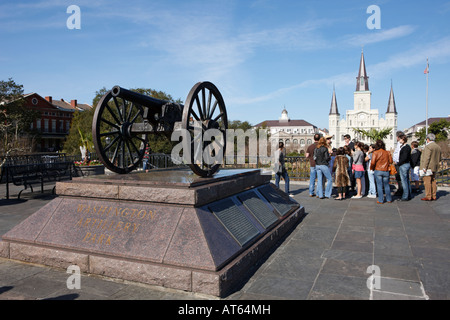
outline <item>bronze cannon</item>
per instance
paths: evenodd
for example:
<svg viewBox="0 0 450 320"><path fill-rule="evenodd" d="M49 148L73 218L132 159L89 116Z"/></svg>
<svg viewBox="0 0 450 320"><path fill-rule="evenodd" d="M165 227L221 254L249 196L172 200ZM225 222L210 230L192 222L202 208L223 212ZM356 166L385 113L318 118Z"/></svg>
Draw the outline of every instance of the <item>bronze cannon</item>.
<svg viewBox="0 0 450 320"><path fill-rule="evenodd" d="M228 125L227 114L223 97L215 85L210 82L199 82L192 87L183 105L158 99L119 87L115 86L100 99L95 111L92 128L94 146L100 160L107 168L116 173L125 174L130 172L138 167L144 156L146 146L148 142L148 134L163 134L169 137L175 130L184 129L192 137L209 129L217 129L225 135ZM194 143L190 143L191 153L188 163L193 172L202 177L209 177L219 170L221 163L209 163L194 159L195 154ZM226 143L224 138L221 147L224 155ZM202 143L202 150L209 142Z"/></svg>

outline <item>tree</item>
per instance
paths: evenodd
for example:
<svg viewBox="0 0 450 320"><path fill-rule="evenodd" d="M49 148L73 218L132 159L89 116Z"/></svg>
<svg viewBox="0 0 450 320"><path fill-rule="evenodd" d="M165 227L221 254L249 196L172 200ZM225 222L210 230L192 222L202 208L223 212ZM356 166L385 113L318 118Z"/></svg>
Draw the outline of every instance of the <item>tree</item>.
<svg viewBox="0 0 450 320"><path fill-rule="evenodd" d="M92 122L94 114L94 109L86 111L75 111L72 120L70 130L63 147L63 152L73 155L80 154L80 146L87 141L92 141ZM89 151L93 151L93 147L92 149Z"/></svg>
<svg viewBox="0 0 450 320"><path fill-rule="evenodd" d="M369 138L371 142L375 142L378 140L384 140L387 136L391 134L393 129L391 128L387 128L379 130L373 128L367 131L367 130L357 128L353 128L353 131L360 134L364 137Z"/></svg>
<svg viewBox="0 0 450 320"><path fill-rule="evenodd" d="M434 122L429 126L429 133L431 133L435 134L436 138L436 142L446 141L448 138L448 132L450 129L450 122L445 119L441 119L440 121ZM419 144L424 144L426 141L426 128L423 128L417 132L416 135L417 136L419 140Z"/></svg>
<svg viewBox="0 0 450 320"><path fill-rule="evenodd" d="M40 115L36 112L31 110L25 106L25 101L23 97L23 86L15 83L13 79L9 77L8 81L0 81L0 138L2 142L1 148L4 153L19 152L28 152L25 149L20 147L19 144L20 139L23 135L31 132L31 123Z"/></svg>

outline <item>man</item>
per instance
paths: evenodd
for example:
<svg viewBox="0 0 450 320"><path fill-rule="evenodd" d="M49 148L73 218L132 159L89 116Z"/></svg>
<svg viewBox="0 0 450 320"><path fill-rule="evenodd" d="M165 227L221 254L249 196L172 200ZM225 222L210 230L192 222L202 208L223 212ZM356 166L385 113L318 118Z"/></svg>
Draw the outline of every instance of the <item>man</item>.
<svg viewBox="0 0 450 320"><path fill-rule="evenodd" d="M396 134L397 140L397 144L393 154L393 160L397 173L395 176L398 185L397 190L394 195L401 196L403 195L403 189L401 181L400 172L399 166L398 166L400 151L402 145L401 141L403 136L405 136L405 135L402 131L398 131Z"/></svg>
<svg viewBox="0 0 450 320"><path fill-rule="evenodd" d="M434 143L436 138L434 134L431 133L427 135L426 140L427 143L422 153L420 165L420 173L423 178L425 189L426 196L420 200L427 201L433 201L437 200L436 194L437 192L436 177L436 173L439 169L441 158L441 149L438 144Z"/></svg>
<svg viewBox="0 0 450 320"><path fill-rule="evenodd" d="M314 143L308 147L306 155L306 158L308 158L310 163L310 174L309 191L310 197L315 197L315 181L317 176L316 171L316 165L314 157L314 151L317 147L318 142L321 138L320 134L315 134L314 137Z"/></svg>

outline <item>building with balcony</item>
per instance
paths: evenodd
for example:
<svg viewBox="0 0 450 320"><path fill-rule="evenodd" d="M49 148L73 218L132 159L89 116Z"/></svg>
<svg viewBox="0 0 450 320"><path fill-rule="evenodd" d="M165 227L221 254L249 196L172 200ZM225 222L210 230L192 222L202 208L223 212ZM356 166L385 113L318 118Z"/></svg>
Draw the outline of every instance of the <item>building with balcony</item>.
<svg viewBox="0 0 450 320"><path fill-rule="evenodd" d="M31 125L34 144L33 148L35 152L52 152L61 150L65 140L69 132L72 119L75 111L83 111L92 109L92 106L85 104L80 104L75 100L71 100L71 103L67 102L62 99L58 100L53 100L52 96L42 97L36 93L32 93L24 95L25 105L29 109L39 112L40 116Z"/></svg>

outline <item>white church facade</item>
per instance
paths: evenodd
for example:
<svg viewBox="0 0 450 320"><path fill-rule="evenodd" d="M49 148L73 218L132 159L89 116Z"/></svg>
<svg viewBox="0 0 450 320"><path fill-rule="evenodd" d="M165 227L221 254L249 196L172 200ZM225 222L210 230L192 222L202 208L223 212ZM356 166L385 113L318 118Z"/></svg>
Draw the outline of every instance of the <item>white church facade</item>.
<svg viewBox="0 0 450 320"><path fill-rule="evenodd" d="M369 88L369 78L366 71L364 52L361 52L361 58L359 72L357 79L356 91L354 93L354 106L353 110L347 110L345 116L341 116L338 109L336 94L335 90L333 90L332 100L329 117L329 133L333 136L332 145L337 148L341 147L345 145L344 136L348 134L356 141L360 141L367 144L372 143L369 139L364 137L360 134L355 133L353 129L362 129L368 131L372 129L380 130L388 128L392 128L391 134L384 140L387 150L395 149L396 142L396 135L398 124L398 117L392 85L389 98L387 109L384 120L380 115L378 109L372 109L372 105L371 100L372 94Z"/></svg>

